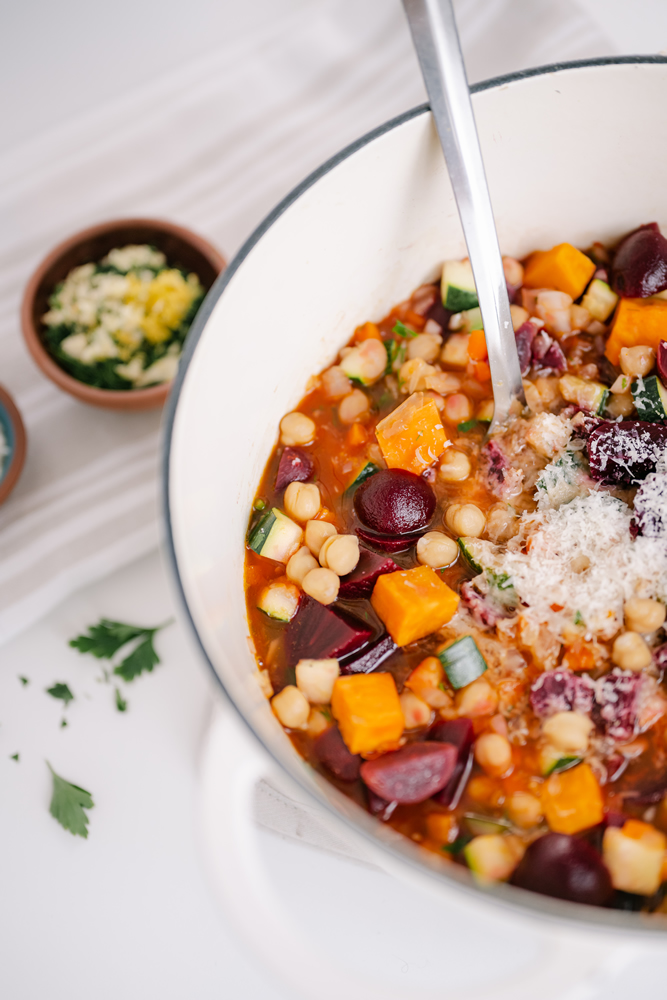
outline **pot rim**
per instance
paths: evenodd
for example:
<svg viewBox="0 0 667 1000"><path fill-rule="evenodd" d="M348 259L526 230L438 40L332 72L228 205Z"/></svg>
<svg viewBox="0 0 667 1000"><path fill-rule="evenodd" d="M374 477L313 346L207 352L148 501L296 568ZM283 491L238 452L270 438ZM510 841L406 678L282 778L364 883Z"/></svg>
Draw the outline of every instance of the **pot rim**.
<svg viewBox="0 0 667 1000"><path fill-rule="evenodd" d="M386 133L420 115L430 112L430 104L424 103L398 115L353 141L309 174L285 196L254 230L210 289L189 332L180 365L164 410L161 497L166 532L164 541L167 558L180 601L201 654L220 688L248 730L280 769L285 770L283 763L252 726L232 697L209 657L190 610L180 573L175 547L169 491L172 443L177 409L186 374L200 338L217 303L238 269L271 226L315 183L352 155ZM363 822L348 817L331 802L305 785L296 770L289 776L341 823L373 845L389 853L393 861L408 867L422 877L430 875L450 889L461 892L513 912L517 916L534 916L564 926L585 925L590 931L641 934L644 940L664 940L667 923L658 914L632 913L565 901L501 883L483 887L469 879L458 878L458 873L440 872L424 863L421 850L409 842L399 850L373 832L380 821L370 816ZM482 81L470 87L471 95L533 77L587 68L624 65L667 65L667 55L640 55L635 56L603 57L560 62L518 71Z"/></svg>

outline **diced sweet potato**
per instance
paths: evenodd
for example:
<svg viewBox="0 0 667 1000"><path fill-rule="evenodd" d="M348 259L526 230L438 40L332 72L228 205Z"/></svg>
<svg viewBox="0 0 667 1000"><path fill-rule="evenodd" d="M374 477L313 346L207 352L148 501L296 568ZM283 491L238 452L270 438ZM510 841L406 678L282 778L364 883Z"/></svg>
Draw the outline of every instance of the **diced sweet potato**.
<svg viewBox="0 0 667 1000"><path fill-rule="evenodd" d="M620 299L611 332L606 345L605 355L614 365L618 365L621 348L642 345L651 346L657 353L661 340L667 339L667 301L658 298L636 299Z"/></svg>
<svg viewBox="0 0 667 1000"><path fill-rule="evenodd" d="M483 329L477 329L472 332L468 344L468 355L471 360L480 362L485 361L488 356L487 346Z"/></svg>
<svg viewBox="0 0 667 1000"><path fill-rule="evenodd" d="M525 266L523 285L530 288L542 288L555 289L566 293L574 299L578 298L584 291L596 269L596 264L584 254L569 243L562 243L547 251L538 251L530 255Z"/></svg>
<svg viewBox="0 0 667 1000"><path fill-rule="evenodd" d="M604 811L602 796L599 785L589 765L583 763L573 768L550 776L544 785L542 791L542 806L549 826L555 833L574 834L598 824L603 821Z"/></svg>
<svg viewBox="0 0 667 1000"><path fill-rule="evenodd" d="M382 746L398 740L405 727L398 694L393 676L388 673L371 673L339 677L334 686L331 707L333 716L337 721L345 743L352 754L372 752Z"/></svg>
<svg viewBox="0 0 667 1000"><path fill-rule="evenodd" d="M355 343L360 343L368 339L382 340L382 336L377 325L371 322L367 322L356 328L354 336Z"/></svg>
<svg viewBox="0 0 667 1000"><path fill-rule="evenodd" d="M434 632L448 622L456 612L459 602L459 596L443 582L434 570L427 566L420 566L413 569L386 574L378 578L371 597L373 607L398 646L405 646Z"/></svg>
<svg viewBox="0 0 667 1000"><path fill-rule="evenodd" d="M401 468L419 475L439 458L445 450L447 439L435 401L422 392L415 392L376 426L377 439L384 458L389 468Z"/></svg>

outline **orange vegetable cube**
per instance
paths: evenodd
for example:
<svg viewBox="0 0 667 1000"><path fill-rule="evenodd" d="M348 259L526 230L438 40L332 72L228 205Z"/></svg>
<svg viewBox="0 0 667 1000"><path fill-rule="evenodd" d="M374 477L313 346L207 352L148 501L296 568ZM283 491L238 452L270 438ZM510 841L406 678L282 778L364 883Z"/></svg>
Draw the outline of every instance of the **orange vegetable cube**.
<svg viewBox="0 0 667 1000"><path fill-rule="evenodd" d="M478 362L474 362L473 367L473 375L476 380L481 383L489 382L491 379L491 372L490 367L486 361L480 361Z"/></svg>
<svg viewBox="0 0 667 1000"><path fill-rule="evenodd" d="M364 444L367 439L367 434L362 424L357 422L351 425L346 437L348 445L351 447L358 447Z"/></svg>
<svg viewBox="0 0 667 1000"><path fill-rule="evenodd" d="M488 356L488 352L484 333L483 329L472 330L468 343L468 354L470 359L474 361L485 361Z"/></svg>
<svg viewBox="0 0 667 1000"><path fill-rule="evenodd" d="M433 708L443 708L452 705L452 699L445 686L445 675L443 666L439 658L435 656L428 656L413 670L405 682L405 686L412 691L427 704Z"/></svg>
<svg viewBox="0 0 667 1000"><path fill-rule="evenodd" d="M632 299L620 299L616 312L611 332L606 345L605 354L612 364L618 365L621 348L641 345L650 346L657 352L661 339L667 339L667 301L658 298Z"/></svg>
<svg viewBox="0 0 667 1000"><path fill-rule="evenodd" d="M455 838L456 832L456 821L454 816L450 813L444 813L432 812L426 816L426 826L428 838L440 845L444 845L449 843Z"/></svg>
<svg viewBox="0 0 667 1000"><path fill-rule="evenodd" d="M596 269L596 264L584 254L569 243L562 243L547 251L538 251L530 255L525 266L523 285L532 288L547 288L565 292L575 300L583 293Z"/></svg>
<svg viewBox="0 0 667 1000"><path fill-rule="evenodd" d="M419 475L439 458L445 450L447 438L435 401L423 392L415 392L377 425L376 430L377 439L384 458L389 468L401 468Z"/></svg>
<svg viewBox="0 0 667 1000"><path fill-rule="evenodd" d="M542 789L542 806L550 829L558 833L573 834L589 828L602 822L604 814L603 800L598 782L588 764L583 763L571 769L549 776Z"/></svg>
<svg viewBox="0 0 667 1000"><path fill-rule="evenodd" d="M438 630L452 618L459 604L459 597L429 566L420 566L409 570L398 571L380 576L375 584L371 597L372 606L398 646L405 646Z"/></svg>
<svg viewBox="0 0 667 1000"><path fill-rule="evenodd" d="M381 333L377 325L371 322L367 322L355 329L354 338L355 343L360 343L369 339L373 339L382 340Z"/></svg>
<svg viewBox="0 0 667 1000"><path fill-rule="evenodd" d="M404 720L394 679L388 672L342 676L335 681L331 704L332 714L337 721L344 741L351 753L369 753L388 743L398 740L404 730Z"/></svg>

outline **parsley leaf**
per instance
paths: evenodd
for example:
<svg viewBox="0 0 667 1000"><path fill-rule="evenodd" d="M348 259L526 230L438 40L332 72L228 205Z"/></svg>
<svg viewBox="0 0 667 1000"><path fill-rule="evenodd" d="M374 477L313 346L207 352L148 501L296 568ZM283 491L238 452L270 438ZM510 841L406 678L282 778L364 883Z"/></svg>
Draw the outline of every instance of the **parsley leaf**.
<svg viewBox="0 0 667 1000"><path fill-rule="evenodd" d="M477 425L478 421L472 418L471 420L460 422L457 427L457 431L464 433L471 431Z"/></svg>
<svg viewBox="0 0 667 1000"><path fill-rule="evenodd" d="M392 332L402 337L409 338L413 338L417 336L417 331L410 328L400 321L397 321L395 325L392 329Z"/></svg>
<svg viewBox="0 0 667 1000"><path fill-rule="evenodd" d="M19 676L19 679L23 686L27 686L29 684L29 680L28 678L23 676Z"/></svg>
<svg viewBox="0 0 667 1000"><path fill-rule="evenodd" d="M402 365L405 360L406 350L406 346L394 340L389 340L385 342L385 347L387 354L387 365L385 370L385 374L390 374L398 370Z"/></svg>
<svg viewBox="0 0 667 1000"><path fill-rule="evenodd" d="M90 627L87 635L81 635L69 641L69 645L83 653L90 653L99 658L110 658L123 646L131 640L144 634L147 630L138 626L134 626L102 618L98 624Z"/></svg>
<svg viewBox="0 0 667 1000"><path fill-rule="evenodd" d="M159 658L153 646L153 637L155 630L151 630L142 641L114 670L115 674L127 681L131 681L140 674L145 671L151 672L154 666L160 662Z"/></svg>
<svg viewBox="0 0 667 1000"><path fill-rule="evenodd" d="M20 757L19 753L18 753L11 755L10 758L11 759L17 762L20 762Z"/></svg>
<svg viewBox="0 0 667 1000"><path fill-rule="evenodd" d="M119 712L124 712L128 709L128 704L126 700L122 696L119 688L115 687L115 701L116 707Z"/></svg>
<svg viewBox="0 0 667 1000"><path fill-rule="evenodd" d="M46 689L46 693L50 694L54 698L62 700L67 705L70 701L74 700L74 696L66 683L62 683L58 682L53 685L53 687Z"/></svg>
<svg viewBox="0 0 667 1000"><path fill-rule="evenodd" d="M91 794L87 791L65 780L54 772L51 765L47 762L53 781L53 787L50 808L51 815L67 830L76 835L87 838L89 818L83 810L93 808L94 804Z"/></svg>

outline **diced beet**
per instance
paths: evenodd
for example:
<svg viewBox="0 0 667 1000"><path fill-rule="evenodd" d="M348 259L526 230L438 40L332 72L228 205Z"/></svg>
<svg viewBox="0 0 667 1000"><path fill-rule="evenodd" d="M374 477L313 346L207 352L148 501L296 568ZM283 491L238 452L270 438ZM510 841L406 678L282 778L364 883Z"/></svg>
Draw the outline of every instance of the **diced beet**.
<svg viewBox="0 0 667 1000"><path fill-rule="evenodd" d="M667 791L667 773L661 776L652 780L636 781L633 783L625 783L622 790L623 798L634 803L645 805L655 804L663 800Z"/></svg>
<svg viewBox="0 0 667 1000"><path fill-rule="evenodd" d="M535 714L541 718L547 718L559 712L574 710L586 714L591 713L595 694L595 684L588 675L577 675L568 669L562 667L546 671L532 684L530 698L531 706Z"/></svg>
<svg viewBox="0 0 667 1000"><path fill-rule="evenodd" d="M359 655L352 654L340 668L341 674L369 673L374 670L398 648L390 635L384 635L371 644L364 647Z"/></svg>
<svg viewBox="0 0 667 1000"><path fill-rule="evenodd" d="M387 536L374 533L358 527L355 530L357 535L363 542L376 548L384 552L396 553L405 551L417 542L420 536L419 534L406 535L400 536Z"/></svg>
<svg viewBox="0 0 667 1000"><path fill-rule="evenodd" d="M574 406L570 406L561 411L561 415L573 418L573 427L577 438L587 441L594 430L606 423L605 419L590 414Z"/></svg>
<svg viewBox="0 0 667 1000"><path fill-rule="evenodd" d="M341 578L339 593L339 599L348 600L369 597L378 577L383 574L396 571L401 568L389 557L373 552L361 546L359 561L356 568L349 574Z"/></svg>
<svg viewBox="0 0 667 1000"><path fill-rule="evenodd" d="M377 816L384 822L388 821L398 805L396 801L390 802L377 795L369 788L366 789L369 810L373 815Z"/></svg>
<svg viewBox="0 0 667 1000"><path fill-rule="evenodd" d="M608 902L613 892L610 875L598 851L585 840L569 835L557 833L547 833L530 844L510 879L513 885L549 896L574 902L601 906Z"/></svg>
<svg viewBox="0 0 667 1000"><path fill-rule="evenodd" d="M281 456L276 476L275 489L281 491L292 482L305 482L313 476L314 467L310 457L306 452L299 448L285 447Z"/></svg>
<svg viewBox="0 0 667 1000"><path fill-rule="evenodd" d="M658 373L663 383L667 383L667 341L661 340L658 347L657 356L657 365Z"/></svg>
<svg viewBox="0 0 667 1000"><path fill-rule="evenodd" d="M313 744L313 751L319 761L341 780L346 781L355 781L359 776L362 759L360 755L353 755L345 744L337 726L331 726L317 737Z"/></svg>
<svg viewBox="0 0 667 1000"><path fill-rule="evenodd" d="M426 529L432 517L436 506L436 497L432 488L423 478L403 469L386 469L381 470L361 484L354 494L354 508L363 526L373 532L385 535L403 535Z"/></svg>
<svg viewBox="0 0 667 1000"><path fill-rule="evenodd" d="M363 649L373 637L375 630L372 625L345 610L324 605L303 594L296 614L285 628L285 649L288 661L293 665L300 659L345 658Z"/></svg>
<svg viewBox="0 0 667 1000"><path fill-rule="evenodd" d="M537 332L537 327L527 319L516 331L515 334L518 358L522 376L526 376L529 372L532 364L532 345Z"/></svg>
<svg viewBox="0 0 667 1000"><path fill-rule="evenodd" d="M491 439L482 448L480 465L486 480L486 484L489 490L501 499L508 500L522 491L523 472L512 463L502 450L497 441Z"/></svg>
<svg viewBox="0 0 667 1000"><path fill-rule="evenodd" d="M593 430L588 439L586 446L592 478L608 485L630 486L643 479L653 471L667 444L667 425L643 421L623 421L619 423L604 422Z"/></svg>
<svg viewBox="0 0 667 1000"><path fill-rule="evenodd" d="M483 595L478 592L470 581L466 581L461 586L460 592L461 600L470 612L475 622L482 627L487 626L493 627L501 620L512 615L511 611L493 600L489 595Z"/></svg>
<svg viewBox="0 0 667 1000"><path fill-rule="evenodd" d="M542 358L539 367L541 371L545 372L548 370L556 373L565 371L567 366L567 362L564 354L560 346L556 341L553 340L547 351Z"/></svg>
<svg viewBox="0 0 667 1000"><path fill-rule="evenodd" d="M427 316L433 308L440 297L440 289L438 285L432 284L422 286L412 295L411 310L421 316Z"/></svg>
<svg viewBox="0 0 667 1000"><path fill-rule="evenodd" d="M634 735L640 703L640 696L644 681L643 675L614 668L611 672L599 678L595 685L594 719L610 738L623 741L628 740Z"/></svg>
<svg viewBox="0 0 667 1000"><path fill-rule="evenodd" d="M631 528L634 537L639 534L649 538L660 538L664 539L667 535L667 519L664 515L667 510L667 475L661 471L648 476L638 489L634 501L634 510Z"/></svg>
<svg viewBox="0 0 667 1000"><path fill-rule="evenodd" d="M532 359L534 364L539 365L542 360L552 345L553 341L544 328L540 328L537 332L533 341L532 348Z"/></svg>
<svg viewBox="0 0 667 1000"><path fill-rule="evenodd" d="M395 751L387 753L373 760L364 762L361 766L361 776L365 784L377 795L387 800L401 804L415 804L426 800L444 787L452 776L457 758L457 750L453 745L446 743L429 742L412 744Z"/></svg>
<svg viewBox="0 0 667 1000"><path fill-rule="evenodd" d="M609 827L621 828L625 824L627 817L619 812L611 810L605 812L604 821L606 826Z"/></svg>
<svg viewBox="0 0 667 1000"><path fill-rule="evenodd" d="M667 288L667 240L662 236L656 223L651 223L632 232L622 241L615 254L612 275L612 286L619 296L634 298L644 298L658 293Z"/></svg>
<svg viewBox="0 0 667 1000"><path fill-rule="evenodd" d="M594 273L593 280L597 279L609 284L609 274L607 268L602 267L598 267Z"/></svg>
<svg viewBox="0 0 667 1000"><path fill-rule="evenodd" d="M474 728L470 719L463 718L452 720L440 721L431 727L427 736L427 740L432 740L453 745L457 751L457 758L452 776L444 788L434 796L434 800L447 808L460 799L461 786L467 779L467 774L471 760L472 746L474 739Z"/></svg>

